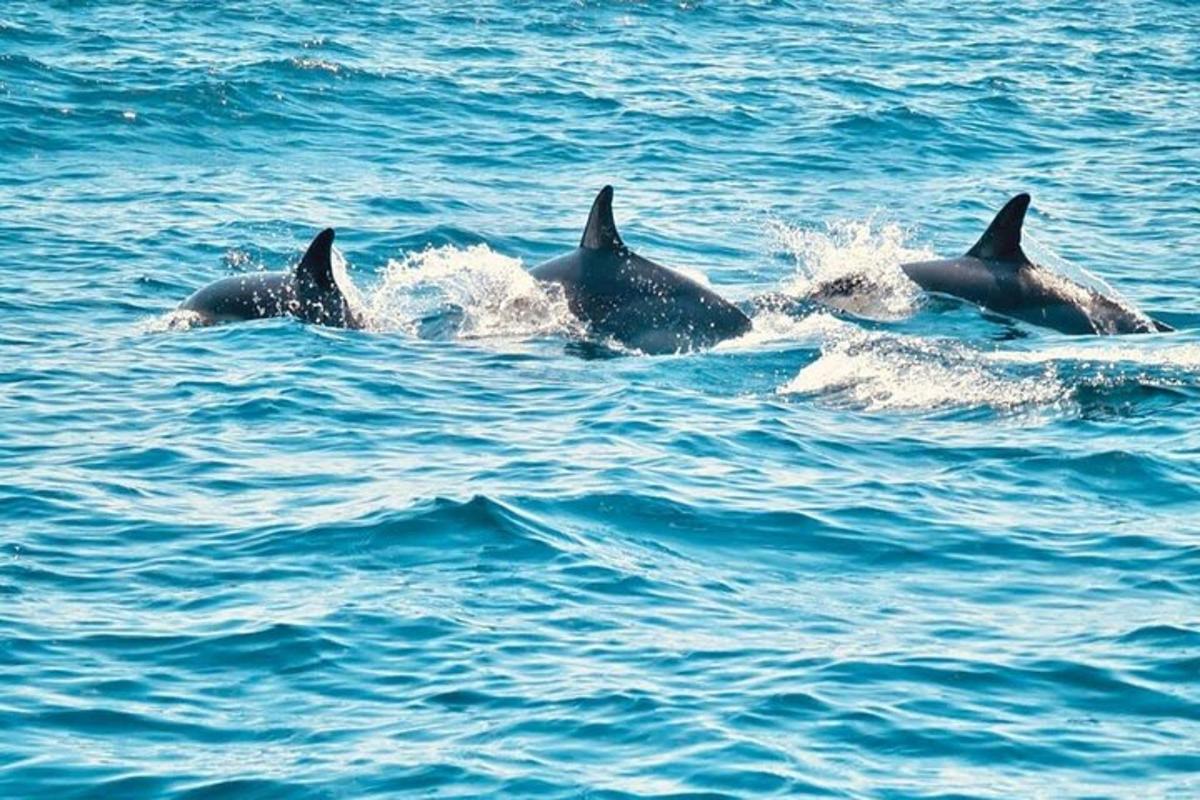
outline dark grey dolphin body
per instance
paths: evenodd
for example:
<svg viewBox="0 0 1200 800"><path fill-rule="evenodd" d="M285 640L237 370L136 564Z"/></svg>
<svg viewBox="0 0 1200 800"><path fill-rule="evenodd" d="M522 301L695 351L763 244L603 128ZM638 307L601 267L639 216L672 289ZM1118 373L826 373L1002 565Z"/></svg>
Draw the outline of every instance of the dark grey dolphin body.
<svg viewBox="0 0 1200 800"><path fill-rule="evenodd" d="M334 273L332 259L333 229L325 229L315 237L298 265L291 272L248 274L221 279L195 292L180 305L180 310L194 312L202 324L211 325L226 322L285 316L293 316L306 322L344 328L361 328L364 324L362 317L352 306L337 283Z"/></svg>
<svg viewBox="0 0 1200 800"><path fill-rule="evenodd" d="M1079 284L1033 263L1020 247L1022 226L1031 197L1023 193L1012 198L997 215L978 242L963 257L903 264L900 269L925 291L960 297L996 313L1069 334L1118 334L1166 331L1170 328L1088 287Z"/></svg>
<svg viewBox="0 0 1200 800"><path fill-rule="evenodd" d="M638 256L625 246L616 229L612 209L613 187L607 186L600 191L593 205L578 249L533 268L530 273L539 280L561 284L571 312L589 326L590 332L649 354L675 353L703 348L748 332L752 323L742 311L705 286L684 275Z"/></svg>

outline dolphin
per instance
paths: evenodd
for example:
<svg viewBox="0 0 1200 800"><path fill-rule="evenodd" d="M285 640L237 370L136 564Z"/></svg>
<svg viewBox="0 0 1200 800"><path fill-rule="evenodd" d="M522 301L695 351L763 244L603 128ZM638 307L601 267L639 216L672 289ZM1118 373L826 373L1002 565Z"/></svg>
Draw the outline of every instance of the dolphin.
<svg viewBox="0 0 1200 800"><path fill-rule="evenodd" d="M595 198L578 249L534 267L530 272L537 280L561 285L571 312L588 326L591 333L647 354L677 353L704 348L748 332L752 324L744 312L696 280L637 255L624 244L615 225L612 208L613 188L606 185Z"/></svg>
<svg viewBox="0 0 1200 800"><path fill-rule="evenodd" d="M1022 227L1031 197L1022 192L1007 202L975 245L962 257L902 264L902 271L925 291L959 297L996 313L1068 334L1120 334L1171 331L1170 327L1143 314L1131 307L1036 264L1027 257L1020 245Z"/></svg>
<svg viewBox="0 0 1200 800"><path fill-rule="evenodd" d="M226 322L285 316L292 316L306 322L344 328L363 328L365 323L359 312L354 309L338 285L333 271L332 244L336 232L328 227L314 238L300 261L292 271L242 275L223 278L195 292L180 305L178 309L196 314L201 324L210 325Z"/></svg>

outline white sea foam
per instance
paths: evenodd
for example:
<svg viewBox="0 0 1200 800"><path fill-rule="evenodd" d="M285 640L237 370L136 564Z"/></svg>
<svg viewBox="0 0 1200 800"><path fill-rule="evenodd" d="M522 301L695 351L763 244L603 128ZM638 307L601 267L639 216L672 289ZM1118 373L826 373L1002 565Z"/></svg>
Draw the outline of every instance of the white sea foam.
<svg viewBox="0 0 1200 800"><path fill-rule="evenodd" d="M929 250L908 247L906 230L895 223L880 224L871 219L852 221L838 221L827 224L824 230L805 229L775 219L767 223L767 233L776 246L791 256L797 267L797 272L783 283L781 290L792 297L806 298L833 281L854 277L861 279L857 289L851 295L829 299L828 303L850 313L869 319L896 320L911 316L919 307L922 294L898 267L901 263L933 257Z"/></svg>
<svg viewBox="0 0 1200 800"><path fill-rule="evenodd" d="M1170 368L1188 371L1200 371L1200 343L1164 345L1161 338L1142 336L1094 338L1073 343L1043 348L1036 351L996 351L985 354L988 359L997 363L1018 364L1033 364L1053 361L1103 365L1123 365L1153 368Z"/></svg>
<svg viewBox="0 0 1200 800"><path fill-rule="evenodd" d="M988 407L1001 409L1058 403L1069 399L1071 389L1059 378L1054 362L1045 362L1037 372L1017 374L995 363L987 354L959 342L856 331L827 341L819 357L776 391L781 394L829 396L868 410L907 410Z"/></svg>
<svg viewBox="0 0 1200 800"><path fill-rule="evenodd" d="M348 262L337 247L333 246L331 250L331 264L335 282L345 298L350 307L360 314L366 314L368 310L368 305L364 296L349 275L348 270Z"/></svg>
<svg viewBox="0 0 1200 800"><path fill-rule="evenodd" d="M723 341L716 345L715 350L760 350L783 344L790 346L810 344L816 346L840 332L857 328L853 324L822 311L801 317L774 311L762 311L752 316L752 329L740 337Z"/></svg>
<svg viewBox="0 0 1200 800"><path fill-rule="evenodd" d="M203 318L195 312L181 309L172 310L140 322L135 327L136 333L162 333L172 331L185 330L202 325Z"/></svg>
<svg viewBox="0 0 1200 800"><path fill-rule="evenodd" d="M1057 406L1071 403L1079 387L1118 384L1146 371L1175 370L1174 379L1200 372L1200 344L1165 345L1154 337L1099 338L1033 350L1000 348L986 351L959 341L865 332L852 325L829 329L831 335L822 343L820 356L777 390L778 394L821 397L869 410L925 410L987 407L1004 410L1030 406Z"/></svg>
<svg viewBox="0 0 1200 800"><path fill-rule="evenodd" d="M414 335L419 333L422 321L432 316L453 311L458 318L454 326L456 338L471 339L495 337L534 337L574 331L577 325L560 290L537 282L524 268L521 261L499 254L482 244L463 248L448 245L410 253L399 259L390 261L379 284L367 297L366 306L370 327L377 330L400 330Z"/></svg>

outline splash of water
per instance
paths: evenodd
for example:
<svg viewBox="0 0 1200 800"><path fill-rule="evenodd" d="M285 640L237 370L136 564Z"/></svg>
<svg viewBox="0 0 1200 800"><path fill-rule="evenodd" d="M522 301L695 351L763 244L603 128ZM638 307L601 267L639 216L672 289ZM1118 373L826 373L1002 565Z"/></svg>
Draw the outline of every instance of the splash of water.
<svg viewBox="0 0 1200 800"><path fill-rule="evenodd" d="M379 284L364 303L371 329L400 331L419 336L431 319L452 319L452 336L461 339L500 338L525 338L577 332L578 323L570 312L561 290L539 283L523 267L521 261L497 253L484 244L462 248L448 245L406 254L400 259L390 261Z"/></svg>
<svg viewBox="0 0 1200 800"><path fill-rule="evenodd" d="M337 247L333 246L331 250L331 266L335 283L342 293L350 307L358 314L365 316L368 309L368 304L362 293L350 277L348 270L348 263L344 256Z"/></svg>
<svg viewBox="0 0 1200 800"><path fill-rule="evenodd" d="M194 311L181 309L174 309L140 322L134 326L135 332L148 334L161 333L184 330L202 326L204 320L202 316Z"/></svg>
<svg viewBox="0 0 1200 800"><path fill-rule="evenodd" d="M792 347L809 345L816 346L847 329L853 327L852 323L840 319L828 313L819 311L802 317L776 311L765 310L754 314L752 318L752 328L742 336L720 342L713 348L720 351L763 350L776 346Z"/></svg>
<svg viewBox="0 0 1200 800"><path fill-rule="evenodd" d="M898 266L903 263L932 257L929 249L914 249L907 244L908 232L896 223L879 224L873 219L835 221L827 224L824 230L805 229L775 219L767 223L767 233L777 248L790 255L797 267L796 273L783 283L782 290L793 297L810 297L820 293L823 288L845 280L854 280L855 290L849 294L823 300L828 304L860 317L879 320L896 320L909 317L919 308L922 294Z"/></svg>

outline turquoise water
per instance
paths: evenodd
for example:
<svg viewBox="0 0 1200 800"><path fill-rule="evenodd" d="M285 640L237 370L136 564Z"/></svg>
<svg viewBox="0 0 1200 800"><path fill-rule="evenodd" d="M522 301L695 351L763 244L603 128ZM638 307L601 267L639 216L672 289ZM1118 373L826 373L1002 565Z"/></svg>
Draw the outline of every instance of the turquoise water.
<svg viewBox="0 0 1200 800"><path fill-rule="evenodd" d="M0 14L0 797L129 798L480 796L1190 797L1200 794L1200 86L1196 7L1189 2L1007 3L994 10L949 3L481 3L448 11L413 3L5 2ZM885 287L857 314L758 315L752 334L702 354L651 358L581 347L563 303L530 281L523 270L576 244L595 191L612 182L624 239L647 258L697 272L735 301L859 269ZM1100 281L1178 333L1084 340L987 317L970 307L922 298L895 277L902 258L964 252L1009 195L1031 191L1030 251L1080 280ZM370 331L327 330L284 320L180 331L168 312L199 285L237 272L286 268L322 226L335 225L348 272L374 320Z"/></svg>

